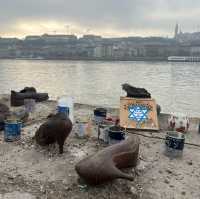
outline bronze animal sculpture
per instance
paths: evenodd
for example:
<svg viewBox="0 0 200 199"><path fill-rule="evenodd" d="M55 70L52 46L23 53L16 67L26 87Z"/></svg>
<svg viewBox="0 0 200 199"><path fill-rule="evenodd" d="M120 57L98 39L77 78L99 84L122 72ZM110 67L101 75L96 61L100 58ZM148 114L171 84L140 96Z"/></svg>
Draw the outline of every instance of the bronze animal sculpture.
<svg viewBox="0 0 200 199"><path fill-rule="evenodd" d="M87 183L92 185L96 185L119 178L130 180L132 181L133 177L121 171L122 168L135 167L137 164L139 149L139 140L138 136L131 136L126 140L108 147L100 151L95 154L85 158L78 163L76 164L75 168L80 177Z"/></svg>
<svg viewBox="0 0 200 199"><path fill-rule="evenodd" d="M59 153L62 154L63 152L63 146L66 139L70 133L72 129L72 124L71 120L62 113L56 113L58 114L48 116L48 120L40 126L38 130L36 131L35 136L36 143L37 143L42 146L45 146L50 144L57 143L59 146Z"/></svg>
<svg viewBox="0 0 200 199"><path fill-rule="evenodd" d="M122 89L127 93L127 97L140 98L151 98L151 94L145 89L143 88L139 88L129 85L131 84L125 83L123 84L122 85ZM157 114L160 115L161 110L161 106L157 104L156 106L157 110Z"/></svg>
<svg viewBox="0 0 200 199"><path fill-rule="evenodd" d="M123 84L122 85L122 89L126 91L127 93L127 97L140 98L151 98L151 94L145 89L143 88L139 88L129 85L131 84L125 83Z"/></svg>

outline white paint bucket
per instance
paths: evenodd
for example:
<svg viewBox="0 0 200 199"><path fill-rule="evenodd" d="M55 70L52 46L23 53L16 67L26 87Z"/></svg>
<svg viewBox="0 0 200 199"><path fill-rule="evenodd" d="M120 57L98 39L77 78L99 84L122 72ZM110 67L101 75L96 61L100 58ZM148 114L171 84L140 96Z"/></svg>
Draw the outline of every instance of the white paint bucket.
<svg viewBox="0 0 200 199"><path fill-rule="evenodd" d="M79 122L78 124L78 128L77 133L76 133L79 138L90 137L91 135L92 130L91 127L90 122Z"/></svg>

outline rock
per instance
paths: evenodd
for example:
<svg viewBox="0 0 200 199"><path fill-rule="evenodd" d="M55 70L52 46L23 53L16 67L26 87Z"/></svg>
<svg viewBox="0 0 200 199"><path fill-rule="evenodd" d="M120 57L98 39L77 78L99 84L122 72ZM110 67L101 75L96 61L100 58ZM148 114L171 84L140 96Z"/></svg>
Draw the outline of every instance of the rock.
<svg viewBox="0 0 200 199"><path fill-rule="evenodd" d="M138 192L136 188L132 186L130 189L130 191L132 195L132 199L137 199L138 197Z"/></svg>
<svg viewBox="0 0 200 199"><path fill-rule="evenodd" d="M140 161L136 168L137 170L137 172L141 173L145 171L150 165L150 162L140 160Z"/></svg>
<svg viewBox="0 0 200 199"><path fill-rule="evenodd" d="M181 192L182 195L186 195L186 192L184 191Z"/></svg>
<svg viewBox="0 0 200 199"><path fill-rule="evenodd" d="M173 173L171 169L169 168L167 168L166 171L168 174L172 174Z"/></svg>
<svg viewBox="0 0 200 199"><path fill-rule="evenodd" d="M167 178L166 180L165 178L164 183L169 184L170 182Z"/></svg>
<svg viewBox="0 0 200 199"><path fill-rule="evenodd" d="M44 193L45 193L45 190L43 185L40 186L40 191Z"/></svg>
<svg viewBox="0 0 200 199"><path fill-rule="evenodd" d="M192 160L190 160L186 163L188 163L188 165L193 165L193 164Z"/></svg>
<svg viewBox="0 0 200 199"><path fill-rule="evenodd" d="M153 182L154 181L157 179L154 175L152 178Z"/></svg>

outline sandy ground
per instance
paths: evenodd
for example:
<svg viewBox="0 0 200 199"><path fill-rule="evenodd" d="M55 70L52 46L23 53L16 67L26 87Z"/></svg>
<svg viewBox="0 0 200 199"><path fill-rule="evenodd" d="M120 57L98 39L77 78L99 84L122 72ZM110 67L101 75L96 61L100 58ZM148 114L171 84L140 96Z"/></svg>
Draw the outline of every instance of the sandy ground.
<svg viewBox="0 0 200 199"><path fill-rule="evenodd" d="M39 198L43 199L66 198L74 199L85 198L92 198L132 199L136 198L149 199L200 199L200 154L200 147L185 145L182 158L173 158L167 157L164 153L165 148L164 141L159 139L154 139L140 136L141 143L140 146L140 159L137 168L128 169L127 172L135 176L135 180L131 182L123 180L116 180L107 184L95 187L88 186L81 181L74 169L75 164L86 156L96 152L107 146L96 138L97 132L96 125L92 129L92 137L83 139L78 138L76 134L78 127L75 122L72 132L64 145L64 154L58 155L58 146L52 146L44 148L37 146L32 138L36 130L44 120L47 115L55 111L56 107L56 103L51 100L46 102L37 104L35 112L30 117L28 123L22 130L22 136L20 141L9 143L3 142L3 132L0 132L0 199L34 199ZM92 114L94 107L85 105L75 104L75 119L85 118ZM197 133L197 124L198 120L194 120L189 133L186 136L186 142L200 144L200 134ZM143 135L165 137L163 129L160 132L154 133L146 131L144 132L135 132ZM164 121L164 117L160 117L161 129L165 128ZM109 111L112 115L116 115L119 110L109 109ZM9 104L5 95L1 101ZM128 133L127 136L135 136Z"/></svg>

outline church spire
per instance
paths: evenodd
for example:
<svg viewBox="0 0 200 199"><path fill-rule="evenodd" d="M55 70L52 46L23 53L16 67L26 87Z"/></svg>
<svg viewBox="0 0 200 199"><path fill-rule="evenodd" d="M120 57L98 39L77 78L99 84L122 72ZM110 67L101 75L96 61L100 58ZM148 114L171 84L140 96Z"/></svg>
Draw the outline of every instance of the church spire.
<svg viewBox="0 0 200 199"><path fill-rule="evenodd" d="M176 23L174 35L175 40L176 39L178 35L179 27L178 23Z"/></svg>

